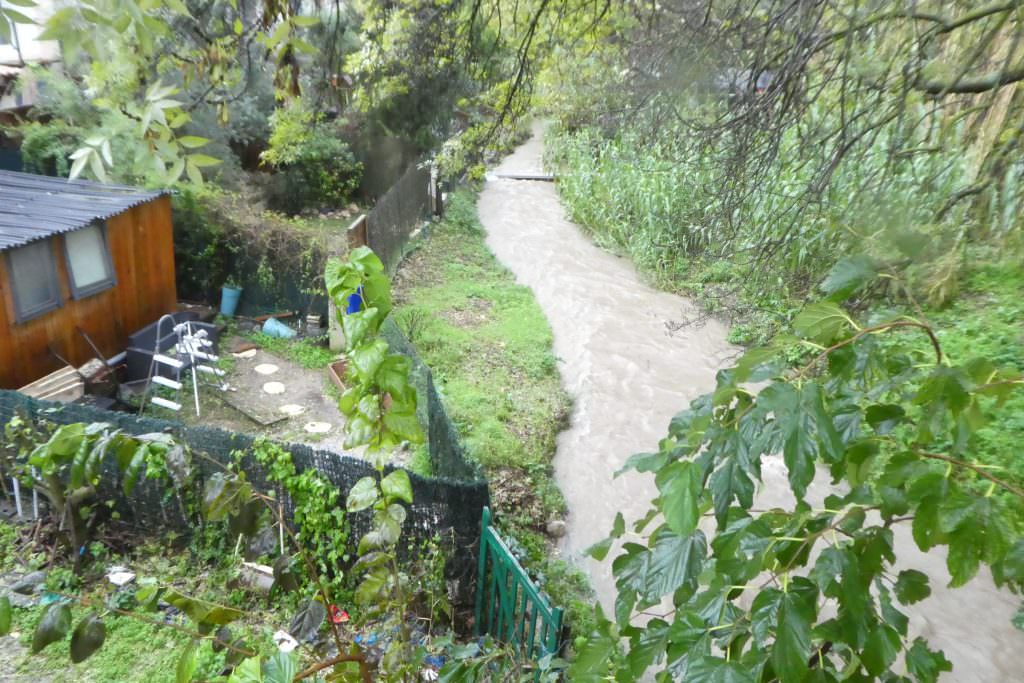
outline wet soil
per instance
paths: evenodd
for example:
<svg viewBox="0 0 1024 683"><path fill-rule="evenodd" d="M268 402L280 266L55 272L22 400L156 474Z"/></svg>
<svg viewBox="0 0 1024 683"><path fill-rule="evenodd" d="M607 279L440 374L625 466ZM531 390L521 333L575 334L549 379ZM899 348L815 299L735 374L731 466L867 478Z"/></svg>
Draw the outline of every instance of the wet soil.
<svg viewBox="0 0 1024 683"><path fill-rule="evenodd" d="M711 319L701 326L678 324L701 317L692 301L652 289L641 281L630 262L598 249L566 216L553 183L498 178L496 173L541 172L542 141L538 128L533 138L505 160L489 178L479 202L479 215L488 235L488 247L534 292L552 327L563 382L575 401L570 426L559 436L555 475L569 505L568 530L561 549L589 571L593 585L607 613L616 597L610 566L614 551L603 564L582 556L582 550L609 533L615 514L621 511L628 521L645 514L655 493L652 476L632 473L615 478L614 474L631 454L654 449L666 432L670 418L694 398L714 387L714 374L739 352L726 342L726 327ZM1024 635L1009 622L1021 598L995 588L987 571L957 591L945 588L949 581L944 554L918 552L908 529L897 525L895 535L900 567L922 570L931 578L932 596L909 609L911 637L923 634L953 662L955 673L943 675L942 682L1024 681ZM757 507L792 504L783 464L778 458L767 458ZM823 500L832 490L821 476L810 497Z"/></svg>

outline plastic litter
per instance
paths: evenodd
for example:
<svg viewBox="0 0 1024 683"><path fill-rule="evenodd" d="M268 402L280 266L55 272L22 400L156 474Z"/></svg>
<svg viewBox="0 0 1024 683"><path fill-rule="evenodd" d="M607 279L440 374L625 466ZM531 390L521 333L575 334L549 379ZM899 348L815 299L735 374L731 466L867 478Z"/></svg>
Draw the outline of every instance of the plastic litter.
<svg viewBox="0 0 1024 683"><path fill-rule="evenodd" d="M268 318L264 324L262 330L264 334L273 337L289 339L293 338L298 334L295 330L275 318Z"/></svg>
<svg viewBox="0 0 1024 683"><path fill-rule="evenodd" d="M113 566L108 569L106 577L109 582L114 585L120 587L132 582L136 579L136 574L130 571L126 568L122 566Z"/></svg>
<svg viewBox="0 0 1024 683"><path fill-rule="evenodd" d="M290 653L298 647L298 643L295 638L285 631L283 630L279 630L273 634L273 639L279 650L285 653Z"/></svg>
<svg viewBox="0 0 1024 683"><path fill-rule="evenodd" d="M332 623L337 624L345 623L351 620L346 610L340 610L337 606L333 604L329 606L329 613Z"/></svg>

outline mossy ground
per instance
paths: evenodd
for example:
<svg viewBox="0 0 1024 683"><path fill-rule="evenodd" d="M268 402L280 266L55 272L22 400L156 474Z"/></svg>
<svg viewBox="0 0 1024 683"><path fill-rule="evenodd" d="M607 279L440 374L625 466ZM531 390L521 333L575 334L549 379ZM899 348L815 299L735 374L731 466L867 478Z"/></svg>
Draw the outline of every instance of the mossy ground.
<svg viewBox="0 0 1024 683"><path fill-rule="evenodd" d="M561 385L551 329L530 289L516 283L513 274L500 264L487 248L475 208L475 195L467 189L453 194L444 220L434 224L400 267L394 281L395 319L432 371L444 401L459 430L468 455L483 465L490 479L495 508L505 532L513 537L530 570L538 574L555 601L570 607L570 616L581 610L588 589L582 576L563 562L551 559L549 539L543 534L548 521L565 514L565 503L553 479L552 461L558 432L566 425L572 401Z"/></svg>

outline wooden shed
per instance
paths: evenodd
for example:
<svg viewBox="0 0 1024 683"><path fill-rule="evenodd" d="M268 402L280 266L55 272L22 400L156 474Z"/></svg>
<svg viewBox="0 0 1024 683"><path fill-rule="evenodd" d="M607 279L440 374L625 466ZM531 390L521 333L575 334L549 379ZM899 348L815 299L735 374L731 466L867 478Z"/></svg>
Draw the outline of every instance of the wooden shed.
<svg viewBox="0 0 1024 683"><path fill-rule="evenodd" d="M0 170L0 388L18 388L70 363L78 366L97 356L89 341L108 359L124 350L128 335L176 309L176 297L171 205L167 193Z"/></svg>

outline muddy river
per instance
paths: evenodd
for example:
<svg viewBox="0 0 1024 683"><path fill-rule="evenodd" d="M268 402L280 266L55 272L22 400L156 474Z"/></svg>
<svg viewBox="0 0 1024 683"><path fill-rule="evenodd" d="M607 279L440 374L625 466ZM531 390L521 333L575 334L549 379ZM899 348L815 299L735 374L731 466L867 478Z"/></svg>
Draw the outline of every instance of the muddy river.
<svg viewBox="0 0 1024 683"><path fill-rule="evenodd" d="M680 323L697 318L698 311L688 299L652 289L639 279L630 261L597 248L566 216L553 182L501 178L500 174L541 172L542 139L538 132L492 171L479 202L479 211L490 248L521 282L533 290L552 327L562 380L575 401L570 427L560 434L555 463L556 477L569 505L568 530L561 550L586 568L601 602L609 612L616 592L610 566L614 551L603 564L582 556L583 549L606 536L618 511L631 521L646 513L655 490L651 475L612 476L632 453L655 450L672 416L692 399L714 387L714 374L739 352L726 341L727 328L715 321L680 327ZM940 680L969 682L1024 681L1024 633L1013 628L1009 621L1021 599L995 589L987 572L956 592L943 589L948 580L943 557L918 553L907 529L897 531L898 556L906 558L905 566L920 569L932 577L933 596L910 611L912 635L923 634L954 663L954 673ZM789 496L782 463L768 462L758 504L782 504ZM822 483L816 492L823 498L828 489Z"/></svg>

